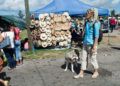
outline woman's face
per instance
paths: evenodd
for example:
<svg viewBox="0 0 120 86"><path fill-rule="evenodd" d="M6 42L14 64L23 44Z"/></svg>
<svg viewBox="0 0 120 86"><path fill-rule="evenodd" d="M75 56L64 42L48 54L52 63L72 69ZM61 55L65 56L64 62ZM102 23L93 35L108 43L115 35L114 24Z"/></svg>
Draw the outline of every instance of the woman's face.
<svg viewBox="0 0 120 86"><path fill-rule="evenodd" d="M92 10L88 10L86 15L86 19L89 20L93 18L94 16L94 12Z"/></svg>

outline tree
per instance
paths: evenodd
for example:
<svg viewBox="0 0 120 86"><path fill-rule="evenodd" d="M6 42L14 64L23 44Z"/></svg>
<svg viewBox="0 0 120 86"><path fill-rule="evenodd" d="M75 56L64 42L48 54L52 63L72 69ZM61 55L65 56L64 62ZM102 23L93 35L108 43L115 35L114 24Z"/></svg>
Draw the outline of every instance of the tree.
<svg viewBox="0 0 120 86"><path fill-rule="evenodd" d="M22 20L24 16L24 15L22 11L20 10L19 10L18 15Z"/></svg>
<svg viewBox="0 0 120 86"><path fill-rule="evenodd" d="M116 14L114 8L111 12L111 16L115 16Z"/></svg>

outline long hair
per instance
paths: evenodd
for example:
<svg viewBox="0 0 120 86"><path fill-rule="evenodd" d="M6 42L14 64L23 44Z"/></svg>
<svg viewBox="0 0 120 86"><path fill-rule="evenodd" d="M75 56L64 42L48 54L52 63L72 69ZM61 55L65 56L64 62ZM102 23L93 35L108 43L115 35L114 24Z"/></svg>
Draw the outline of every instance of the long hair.
<svg viewBox="0 0 120 86"><path fill-rule="evenodd" d="M87 12L86 18L91 21L96 22L94 21L98 20L98 9L96 8L91 8L93 9L89 9Z"/></svg>
<svg viewBox="0 0 120 86"><path fill-rule="evenodd" d="M94 21L98 20L98 9L97 8L93 8L94 14L94 18L93 16L94 20Z"/></svg>

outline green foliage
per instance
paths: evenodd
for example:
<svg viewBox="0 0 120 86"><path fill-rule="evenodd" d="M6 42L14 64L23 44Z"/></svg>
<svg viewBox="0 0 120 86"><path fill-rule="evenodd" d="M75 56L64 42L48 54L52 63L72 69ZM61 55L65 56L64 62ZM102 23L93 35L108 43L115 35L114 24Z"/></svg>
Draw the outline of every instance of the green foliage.
<svg viewBox="0 0 120 86"><path fill-rule="evenodd" d="M23 39L28 37L27 34L27 30L25 28L23 31L22 29L20 34L21 40L23 40Z"/></svg>
<svg viewBox="0 0 120 86"><path fill-rule="evenodd" d="M18 13L19 18L23 19L24 15L22 11L20 9Z"/></svg>
<svg viewBox="0 0 120 86"><path fill-rule="evenodd" d="M111 12L111 16L115 16L116 14L115 10L113 9Z"/></svg>

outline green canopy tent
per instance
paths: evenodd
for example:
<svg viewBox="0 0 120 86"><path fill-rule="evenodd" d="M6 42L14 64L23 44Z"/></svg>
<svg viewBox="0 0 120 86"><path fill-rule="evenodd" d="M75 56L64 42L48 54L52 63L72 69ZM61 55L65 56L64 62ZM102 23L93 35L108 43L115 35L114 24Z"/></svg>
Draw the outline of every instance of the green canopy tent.
<svg viewBox="0 0 120 86"><path fill-rule="evenodd" d="M7 26L12 23L13 24L14 24L21 29L25 29L26 28L26 24L24 20L19 18L19 17L14 16L10 15L12 16L8 15L4 15L6 16L0 16L0 20L5 23L3 24L6 25L7 25ZM2 26L4 27L6 26Z"/></svg>

